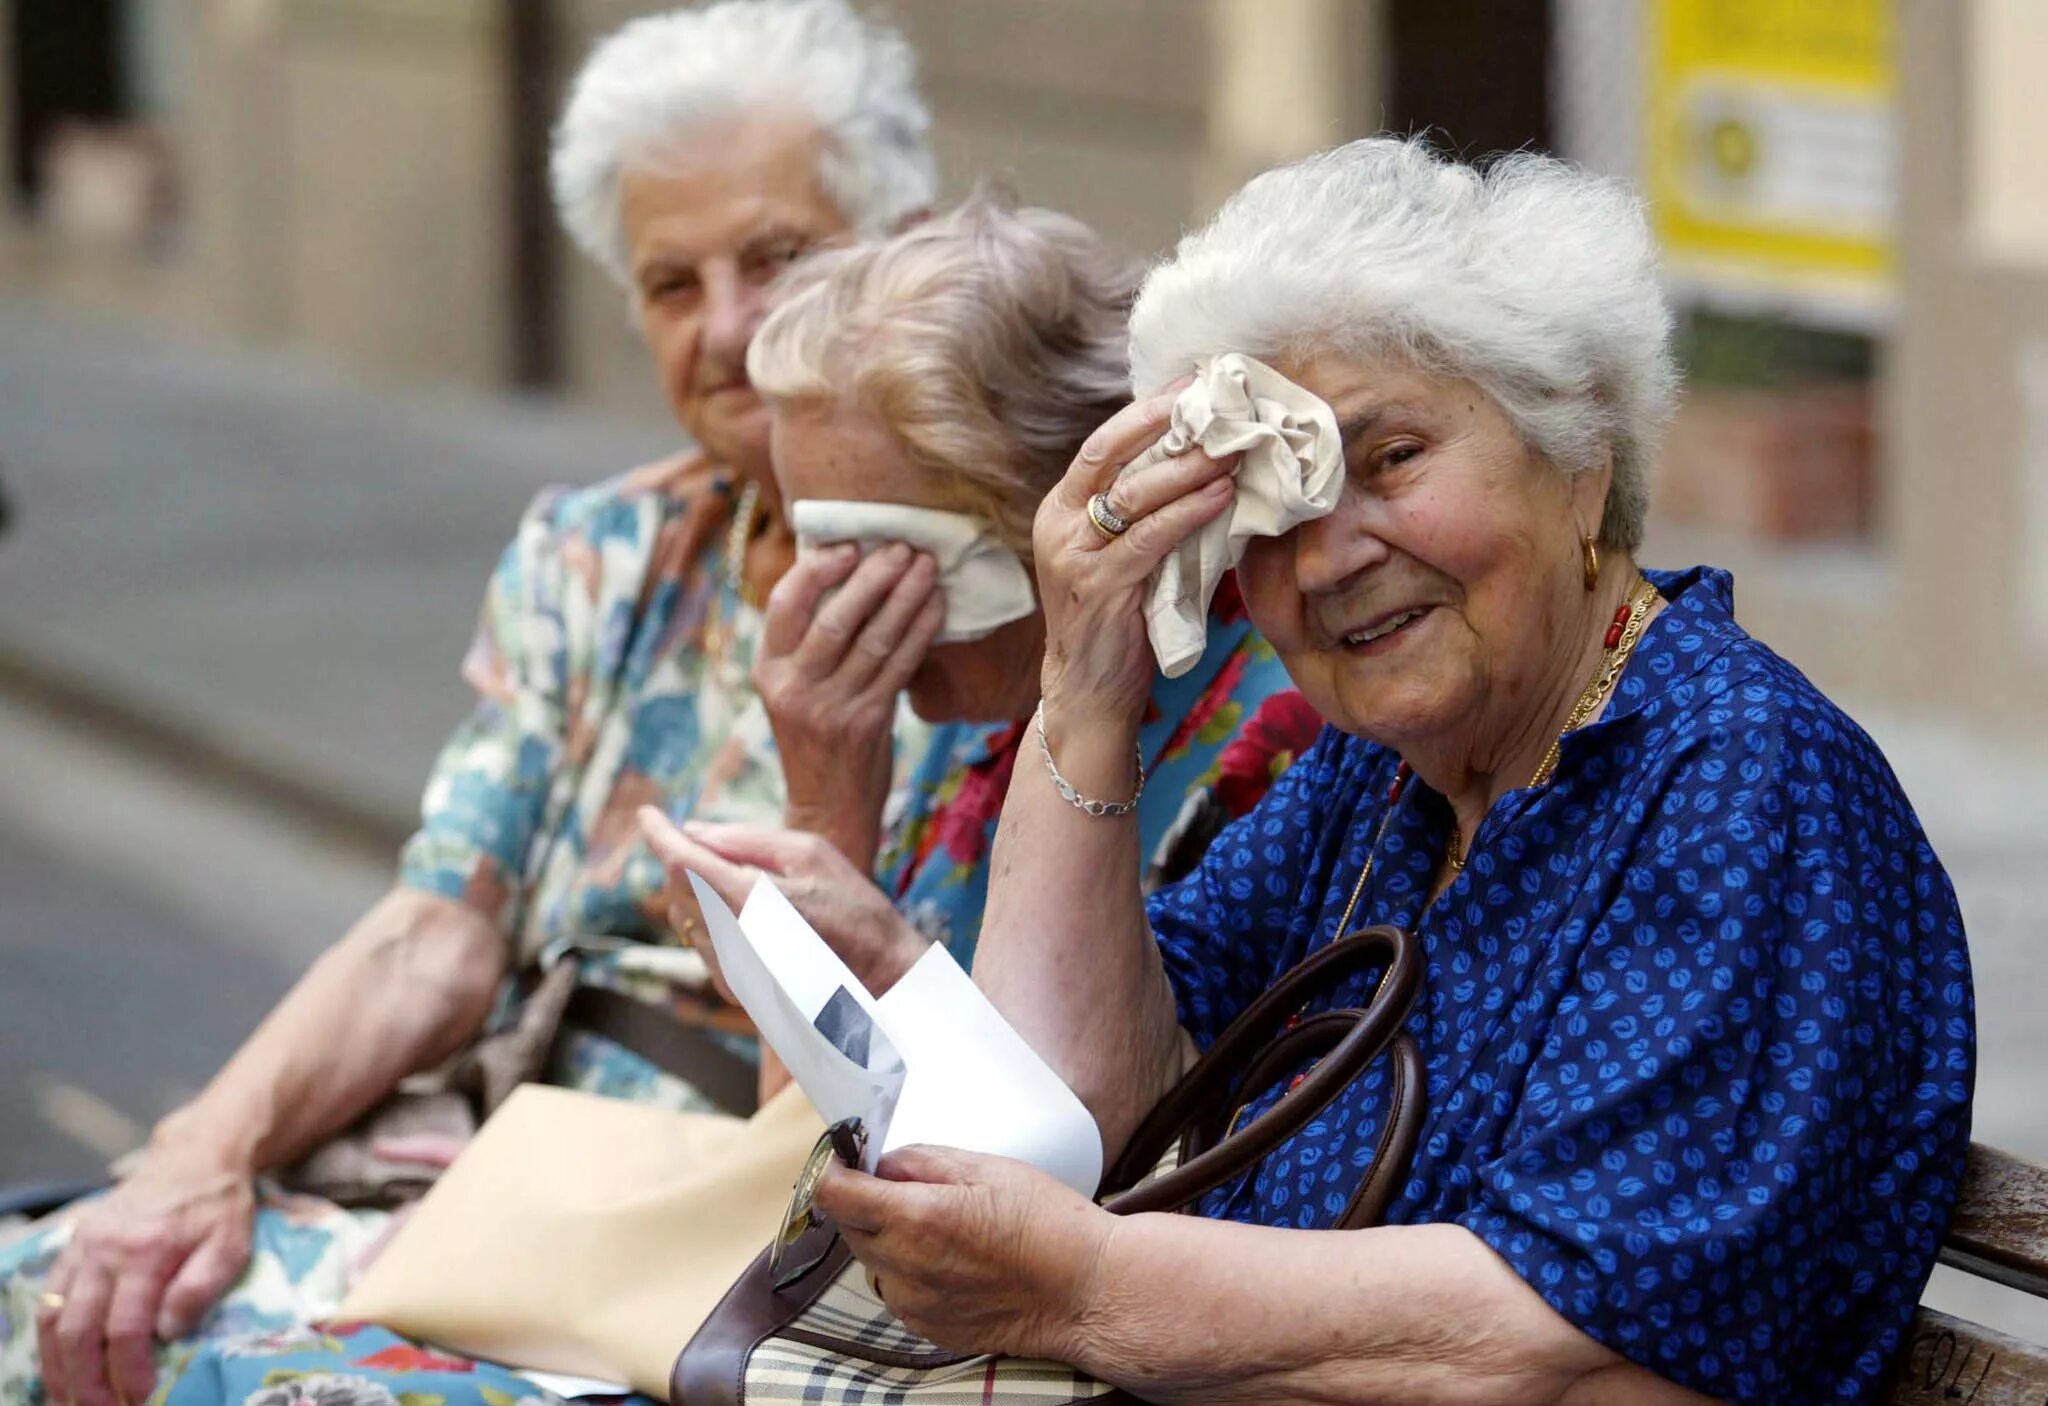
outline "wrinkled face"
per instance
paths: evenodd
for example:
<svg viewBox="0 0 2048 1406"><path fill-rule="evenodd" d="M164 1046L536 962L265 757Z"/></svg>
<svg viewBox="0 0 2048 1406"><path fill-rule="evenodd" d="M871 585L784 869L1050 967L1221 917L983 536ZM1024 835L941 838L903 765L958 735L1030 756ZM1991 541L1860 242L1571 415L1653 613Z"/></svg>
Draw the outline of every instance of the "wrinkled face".
<svg viewBox="0 0 2048 1406"><path fill-rule="evenodd" d="M1472 383L1429 376L1397 360L1358 364L1327 358L1280 369L1332 405L1346 444L1346 484L1335 512L1279 538L1254 539L1239 569L1248 608L1309 701L1338 727L1400 749L1447 746L1481 766L1516 742L1580 656L1585 612L1579 530L1597 531L1609 479L1606 469L1566 477L1532 452L1497 405Z"/></svg>
<svg viewBox="0 0 2048 1406"><path fill-rule="evenodd" d="M726 463L766 469L767 413L745 377L746 346L765 314L768 284L803 251L844 231L846 220L818 183L821 132L806 120L771 112L693 130L644 169L630 171L622 180L621 199L637 315L664 391L679 422L706 451Z"/></svg>
<svg viewBox="0 0 2048 1406"><path fill-rule="evenodd" d="M770 402L772 463L783 502L813 499L890 503L961 512L959 493L939 472L910 461L894 436L874 415L859 409L818 402ZM914 711L926 721L1012 721L1020 702L1027 710L1036 693L1043 642L1043 616L1036 613L977 640L934 645L906 688Z"/></svg>

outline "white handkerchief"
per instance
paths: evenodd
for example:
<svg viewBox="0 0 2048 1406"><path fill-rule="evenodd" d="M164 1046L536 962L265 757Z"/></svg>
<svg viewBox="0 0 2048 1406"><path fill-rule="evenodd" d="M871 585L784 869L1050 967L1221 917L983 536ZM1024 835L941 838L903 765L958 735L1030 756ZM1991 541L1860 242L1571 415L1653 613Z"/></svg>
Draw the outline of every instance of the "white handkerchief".
<svg viewBox="0 0 2048 1406"><path fill-rule="evenodd" d="M1254 358L1231 352L1198 363L1196 377L1174 404L1169 431L1122 470L1126 475L1197 445L1214 458L1240 452L1234 506L1165 558L1150 580L1145 607L1148 635L1163 675L1176 678L1194 665L1205 651L1208 608L1223 574L1237 564L1252 536L1280 536L1300 523L1329 514L1337 505L1343 482L1343 457L1334 414L1325 402Z"/></svg>
<svg viewBox="0 0 2048 1406"><path fill-rule="evenodd" d="M832 500L797 500L792 506L792 523L800 549L851 541L865 553L885 543L901 542L934 556L947 611L937 643L963 642L982 638L1001 626L1031 615L1038 607L1033 581L1021 559L1002 542L991 522L977 516L891 503Z"/></svg>

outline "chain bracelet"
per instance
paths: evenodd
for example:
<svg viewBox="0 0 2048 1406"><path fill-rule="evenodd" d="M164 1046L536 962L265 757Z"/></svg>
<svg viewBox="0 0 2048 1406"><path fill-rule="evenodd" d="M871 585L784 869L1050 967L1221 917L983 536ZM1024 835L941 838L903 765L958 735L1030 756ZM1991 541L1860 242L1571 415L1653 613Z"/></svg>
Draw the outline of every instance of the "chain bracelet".
<svg viewBox="0 0 2048 1406"><path fill-rule="evenodd" d="M1048 775L1061 796L1071 805L1093 817L1116 817L1135 813L1146 782L1146 775L1141 748L1134 748L1135 788L1130 801L1108 802L1084 797L1059 771L1052 756L1046 731L1042 698L1034 714L1034 728Z"/></svg>

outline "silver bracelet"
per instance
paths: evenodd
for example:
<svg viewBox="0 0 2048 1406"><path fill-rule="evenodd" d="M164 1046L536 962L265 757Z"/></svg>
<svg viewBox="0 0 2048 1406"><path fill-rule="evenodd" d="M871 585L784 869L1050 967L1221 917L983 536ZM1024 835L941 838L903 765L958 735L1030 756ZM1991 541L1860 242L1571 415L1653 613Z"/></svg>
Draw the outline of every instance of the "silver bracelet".
<svg viewBox="0 0 2048 1406"><path fill-rule="evenodd" d="M1134 764L1137 776L1134 792L1129 801L1111 802L1096 800L1084 796L1058 771L1047 738L1042 698L1034 714L1035 730L1047 772L1056 789L1069 804L1093 817L1115 817L1135 813L1147 777L1141 748L1134 748Z"/></svg>

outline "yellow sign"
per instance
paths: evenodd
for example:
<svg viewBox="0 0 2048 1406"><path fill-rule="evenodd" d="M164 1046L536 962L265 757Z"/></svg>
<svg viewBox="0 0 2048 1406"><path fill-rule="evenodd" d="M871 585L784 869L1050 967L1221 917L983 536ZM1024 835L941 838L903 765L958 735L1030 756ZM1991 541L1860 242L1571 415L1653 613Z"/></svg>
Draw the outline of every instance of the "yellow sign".
<svg viewBox="0 0 2048 1406"><path fill-rule="evenodd" d="M1898 189L1893 0L1655 0L1648 96L1648 173L1656 226L1674 281L1707 297L1780 304L1823 321L1875 326L1889 312L1895 295L1894 213Z"/></svg>

